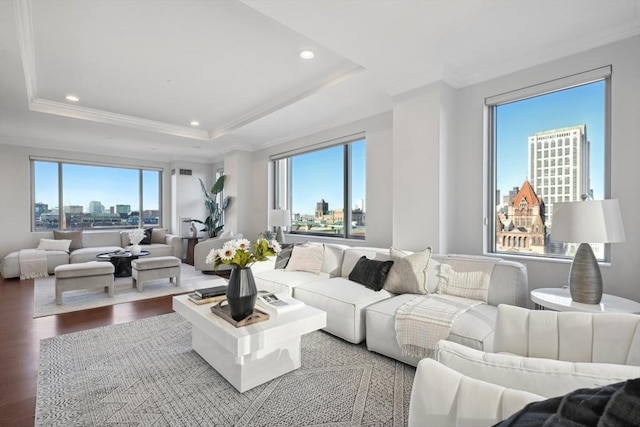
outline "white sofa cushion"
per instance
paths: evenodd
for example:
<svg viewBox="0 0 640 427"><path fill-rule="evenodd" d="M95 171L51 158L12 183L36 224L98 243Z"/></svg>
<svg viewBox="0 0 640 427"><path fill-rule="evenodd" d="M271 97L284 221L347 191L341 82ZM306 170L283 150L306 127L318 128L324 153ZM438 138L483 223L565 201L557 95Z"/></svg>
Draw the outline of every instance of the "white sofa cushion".
<svg viewBox="0 0 640 427"><path fill-rule="evenodd" d="M548 397L559 396L579 388L590 388L627 380L627 379L640 377L640 367L602 363L593 363L571 362L549 359L526 357L511 354L495 353L489 353L477 350L452 342L443 340L438 342L436 349L436 360L464 375L468 375L481 380L507 387L526 391Z"/></svg>
<svg viewBox="0 0 640 427"><path fill-rule="evenodd" d="M257 289L263 291L274 293L279 293L284 292L293 297L295 287L302 284L322 280L326 280L330 278L329 274L324 272L317 274L301 271L288 271L281 269L269 269L271 270L253 271Z"/></svg>
<svg viewBox="0 0 640 427"><path fill-rule="evenodd" d="M420 359L401 355L402 351L396 340L395 325L395 313L399 307L415 298L415 294L404 294L369 305L366 309L366 340L368 349L415 366ZM452 325L448 339L473 348L489 350L493 349L493 331L498 308L485 304L479 304L456 318Z"/></svg>
<svg viewBox="0 0 640 427"><path fill-rule="evenodd" d="M38 245L37 249L44 250L60 251L69 252L69 248L72 240L68 239L62 239L58 240L52 239L40 239L39 245Z"/></svg>
<svg viewBox="0 0 640 427"><path fill-rule="evenodd" d="M332 278L298 285L294 289L293 296L311 306L321 309L328 313L326 330L332 334L356 344L365 340L365 308L375 302L394 296L384 289L378 292L373 291L361 285L344 278Z"/></svg>

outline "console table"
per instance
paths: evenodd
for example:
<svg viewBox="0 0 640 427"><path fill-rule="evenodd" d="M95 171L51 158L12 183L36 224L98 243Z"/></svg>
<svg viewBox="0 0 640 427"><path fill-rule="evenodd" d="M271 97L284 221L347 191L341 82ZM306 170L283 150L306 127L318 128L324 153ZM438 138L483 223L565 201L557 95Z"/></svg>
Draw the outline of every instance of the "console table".
<svg viewBox="0 0 640 427"><path fill-rule="evenodd" d="M194 255L195 245L198 243L199 239L198 237L183 237L183 240L187 240L187 244L186 257L185 263L193 266L194 264Z"/></svg>
<svg viewBox="0 0 640 427"><path fill-rule="evenodd" d="M586 304L573 301L567 286L562 288L542 288L531 291L530 294L531 299L535 304L537 309L544 308L559 311L598 312L623 313L640 313L640 303L628 299L606 294L603 294L600 304Z"/></svg>

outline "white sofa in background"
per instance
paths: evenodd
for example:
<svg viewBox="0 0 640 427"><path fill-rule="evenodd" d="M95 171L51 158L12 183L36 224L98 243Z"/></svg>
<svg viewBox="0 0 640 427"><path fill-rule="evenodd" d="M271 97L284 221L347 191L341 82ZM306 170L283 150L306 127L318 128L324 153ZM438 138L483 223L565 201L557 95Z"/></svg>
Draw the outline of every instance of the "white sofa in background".
<svg viewBox="0 0 640 427"><path fill-rule="evenodd" d="M273 292L286 292L309 305L327 311L327 324L326 331L352 343L361 343L366 337L368 349L416 366L419 359L403 356L396 341L393 321L397 308L418 295L414 294L397 295L385 290L375 291L348 279L350 273L361 256L384 261L391 259L388 248L355 247L333 244L325 244L324 257L320 274L301 271L286 271L282 269L273 269L253 272L258 289ZM526 306L528 291L526 267L520 263L499 261L494 268L489 287L489 303L477 306L457 318L453 323L451 339L464 343L470 343L478 348L490 348L493 336L493 327L497 310L496 305L502 303ZM433 254L428 265L428 285L430 292L435 289L440 262L446 256Z"/></svg>
<svg viewBox="0 0 640 427"><path fill-rule="evenodd" d="M53 274L56 267L60 265L95 261L98 254L128 248L130 244L127 230L101 230L99 231L82 231L82 247L69 252L61 251L46 251L48 273ZM146 245L141 245L143 250L149 251L151 257L162 256L174 256L182 259L182 237L168 234L167 233L163 243L153 243ZM20 277L19 250L6 255L0 264L0 274L5 278Z"/></svg>

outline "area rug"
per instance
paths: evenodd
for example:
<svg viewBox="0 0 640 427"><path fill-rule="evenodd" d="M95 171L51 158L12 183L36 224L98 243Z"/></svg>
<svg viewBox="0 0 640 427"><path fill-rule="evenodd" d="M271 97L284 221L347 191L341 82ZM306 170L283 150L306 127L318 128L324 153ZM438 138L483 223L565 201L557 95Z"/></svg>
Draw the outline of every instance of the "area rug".
<svg viewBox="0 0 640 427"><path fill-rule="evenodd" d="M47 339L41 341L35 420L35 426L102 426L106 425L169 426L403 426L407 424L410 393L416 368L368 351L364 345L353 345L320 330L302 337L302 367L241 394L191 349L191 325L175 312L129 323L93 329Z"/></svg>
<svg viewBox="0 0 640 427"><path fill-rule="evenodd" d="M219 285L221 279L215 275L206 275L199 271L195 270L193 266L182 263L181 268L181 275L180 286L176 287L167 279L161 279L150 281L144 283L143 292L138 292L136 288L132 287L132 277L121 277L115 278L114 297L109 297L107 293L99 289L91 289L63 292L63 302L60 306L55 304L55 277L52 276L36 279L34 283L34 318L106 306L169 295L174 295L189 292L196 289Z"/></svg>

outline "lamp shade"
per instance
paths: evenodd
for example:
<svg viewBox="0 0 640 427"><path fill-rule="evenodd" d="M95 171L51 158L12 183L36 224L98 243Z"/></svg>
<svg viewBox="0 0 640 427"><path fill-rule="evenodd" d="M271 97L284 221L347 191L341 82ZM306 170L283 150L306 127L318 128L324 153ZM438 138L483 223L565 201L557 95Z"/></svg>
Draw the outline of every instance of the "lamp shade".
<svg viewBox="0 0 640 427"><path fill-rule="evenodd" d="M557 203L553 205L551 239L556 242L587 243L612 243L625 241L625 235L618 200L613 198L606 200L582 201Z"/></svg>
<svg viewBox="0 0 640 427"><path fill-rule="evenodd" d="M268 225L272 227L283 227L291 225L291 214L289 210L274 209L269 211Z"/></svg>

